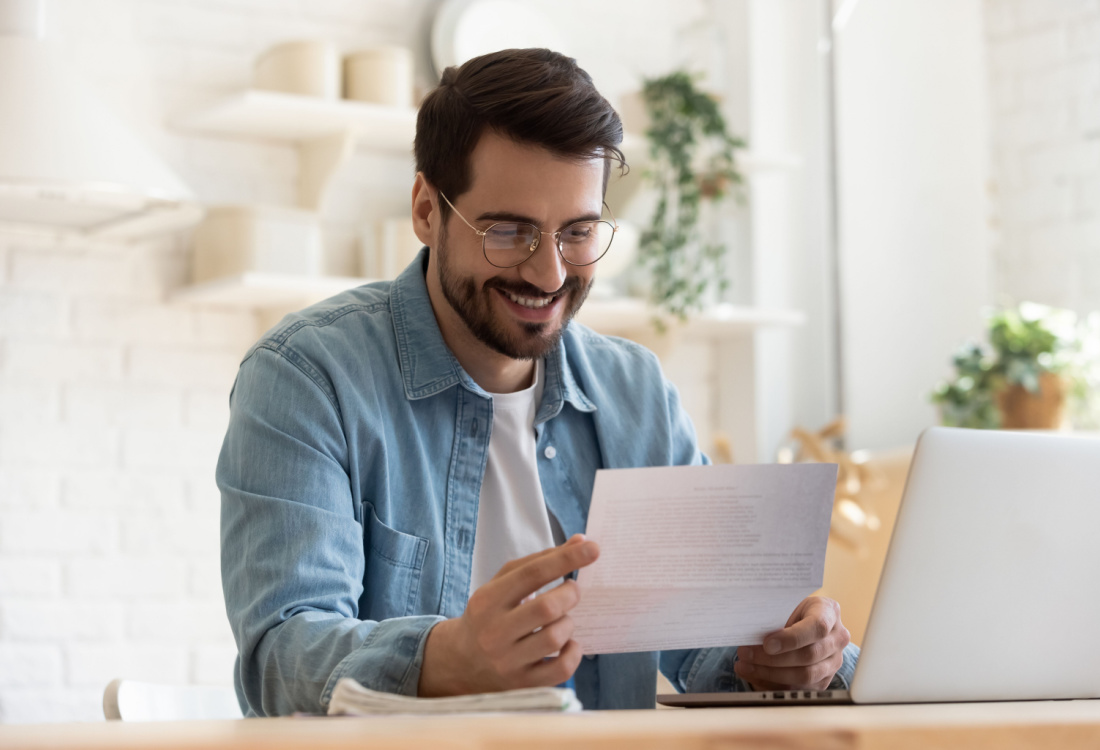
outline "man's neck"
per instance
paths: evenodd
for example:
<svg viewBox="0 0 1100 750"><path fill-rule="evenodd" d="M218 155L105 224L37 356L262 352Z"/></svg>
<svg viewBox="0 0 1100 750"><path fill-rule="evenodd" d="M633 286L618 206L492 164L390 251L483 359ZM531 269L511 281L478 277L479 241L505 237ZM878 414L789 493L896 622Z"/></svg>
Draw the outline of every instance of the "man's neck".
<svg viewBox="0 0 1100 750"><path fill-rule="evenodd" d="M456 347L445 332L443 339L463 368L478 385L489 393L510 393L522 390L530 386L534 378L536 363L531 360L519 360L508 357L489 348L468 334L475 347L465 346Z"/></svg>
<svg viewBox="0 0 1100 750"><path fill-rule="evenodd" d="M447 347L478 386L490 393L512 393L530 386L534 378L536 361L514 359L491 348L478 339L469 329L451 306L444 301L437 301L429 282L429 300L440 331Z"/></svg>

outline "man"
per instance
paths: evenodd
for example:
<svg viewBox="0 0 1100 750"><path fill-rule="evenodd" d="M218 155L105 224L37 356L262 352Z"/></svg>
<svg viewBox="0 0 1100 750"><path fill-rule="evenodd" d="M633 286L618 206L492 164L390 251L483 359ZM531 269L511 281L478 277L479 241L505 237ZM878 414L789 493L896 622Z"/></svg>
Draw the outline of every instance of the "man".
<svg viewBox="0 0 1100 750"><path fill-rule="evenodd" d="M587 708L653 707L657 664L679 690L696 691L846 685L856 657L833 601L809 598L764 646L581 657L569 615L580 594L567 574L596 560L599 548L582 536L597 468L705 463L691 425L653 355L641 347L568 323L582 303L612 234L600 223L611 160L620 160L621 120L572 60L545 50L512 50L484 56L447 71L419 112L415 149L418 170L412 192L412 221L426 250L397 280L354 289L287 318L246 354L231 399L232 413L216 476L222 492L223 578L227 609L239 650L234 684L249 715L324 712L337 679L347 676L378 690L428 697L562 683L572 677L579 697Z"/></svg>

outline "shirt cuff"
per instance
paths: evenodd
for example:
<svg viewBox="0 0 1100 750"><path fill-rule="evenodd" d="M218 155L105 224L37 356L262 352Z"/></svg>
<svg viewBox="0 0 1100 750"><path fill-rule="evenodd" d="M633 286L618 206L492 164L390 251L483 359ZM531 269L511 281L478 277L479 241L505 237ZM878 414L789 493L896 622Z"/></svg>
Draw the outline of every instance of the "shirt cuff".
<svg viewBox="0 0 1100 750"><path fill-rule="evenodd" d="M343 677L353 678L365 687L378 691L413 696L417 693L427 637L432 628L446 618L434 615L386 619L378 623L359 647L340 662L330 676L323 690L320 702L322 707L327 709L335 684Z"/></svg>
<svg viewBox="0 0 1100 750"><path fill-rule="evenodd" d="M850 644L844 649L843 656L843 661L842 665L827 688L831 690L845 690L849 689L854 675L854 671L861 652L860 647L854 644Z"/></svg>
<svg viewBox="0 0 1100 750"><path fill-rule="evenodd" d="M737 661L737 647L701 649L696 657L684 682L685 691L691 693L720 692L749 692L753 689L734 672L734 665Z"/></svg>
<svg viewBox="0 0 1100 750"><path fill-rule="evenodd" d="M712 648L701 650L694 662L685 681L686 692L700 693L705 692L753 692L753 687L735 673L734 666L737 661L737 648ZM844 649L842 664L827 688L833 690L849 689L860 653L860 647L851 644Z"/></svg>

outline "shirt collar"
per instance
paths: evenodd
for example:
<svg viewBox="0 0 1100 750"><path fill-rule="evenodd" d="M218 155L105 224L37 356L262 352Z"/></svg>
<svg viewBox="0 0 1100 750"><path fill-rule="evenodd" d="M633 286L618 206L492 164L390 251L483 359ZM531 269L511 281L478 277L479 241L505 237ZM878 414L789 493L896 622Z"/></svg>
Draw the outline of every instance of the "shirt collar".
<svg viewBox="0 0 1100 750"><path fill-rule="evenodd" d="M568 402L577 410L583 412L592 412L596 410L595 404L588 398L579 385L569 364L565 345L566 339L571 337L570 328L575 324L571 323L558 345L546 355L545 372L546 378L542 402L534 423L539 424L556 416L561 410L564 402Z"/></svg>
<svg viewBox="0 0 1100 750"><path fill-rule="evenodd" d="M430 248L424 247L417 258L391 284L391 312L406 397L410 400L426 398L459 384L480 395L489 396L467 374L445 344L430 303L425 278ZM560 343L547 354L545 362L545 383L542 401L535 422L540 423L560 413L563 403L568 402L579 411L590 412L597 409L580 387L568 363L565 341L571 334L568 328Z"/></svg>

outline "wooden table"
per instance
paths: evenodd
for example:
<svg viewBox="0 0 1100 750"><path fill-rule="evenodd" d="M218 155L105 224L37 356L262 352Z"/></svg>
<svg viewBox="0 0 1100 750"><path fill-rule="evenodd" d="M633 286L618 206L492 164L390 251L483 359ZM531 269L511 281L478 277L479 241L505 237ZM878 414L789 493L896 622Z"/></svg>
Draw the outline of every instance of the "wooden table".
<svg viewBox="0 0 1100 750"><path fill-rule="evenodd" d="M276 750L301 747L310 750L441 748L462 750L520 748L554 750L675 748L717 750L724 748L840 749L981 748L1012 750L1019 748L1100 749L1100 700L1084 701L886 706L831 706L604 712L563 714L364 718L290 718L178 723L119 723L0 726L0 748L64 748L76 750L123 750L147 748L230 750Z"/></svg>

